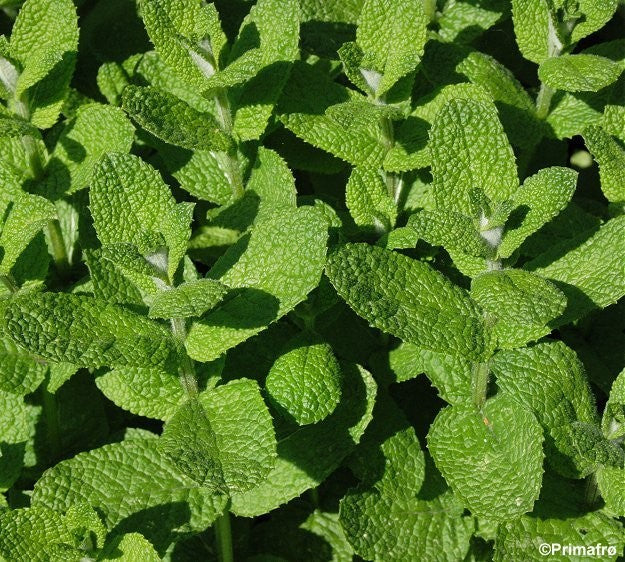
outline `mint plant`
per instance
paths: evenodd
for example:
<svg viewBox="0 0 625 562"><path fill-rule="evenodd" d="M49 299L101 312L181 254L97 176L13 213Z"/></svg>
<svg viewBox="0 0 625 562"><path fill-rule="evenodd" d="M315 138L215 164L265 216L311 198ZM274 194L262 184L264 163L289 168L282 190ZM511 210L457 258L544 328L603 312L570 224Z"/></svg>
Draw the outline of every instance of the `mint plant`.
<svg viewBox="0 0 625 562"><path fill-rule="evenodd" d="M498 561L517 560L618 560L625 556L625 35L625 5L617 0L346 0L337 3L310 0L0 0L0 430L0 560L172 560Z"/></svg>

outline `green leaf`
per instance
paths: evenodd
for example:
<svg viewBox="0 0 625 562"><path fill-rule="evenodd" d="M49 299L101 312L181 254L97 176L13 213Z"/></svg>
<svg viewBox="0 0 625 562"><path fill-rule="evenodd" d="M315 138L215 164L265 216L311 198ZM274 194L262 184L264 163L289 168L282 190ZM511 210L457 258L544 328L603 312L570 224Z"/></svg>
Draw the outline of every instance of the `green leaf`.
<svg viewBox="0 0 625 562"><path fill-rule="evenodd" d="M284 160L274 151L259 146L257 157L245 188L245 197L249 197L257 210L254 220L256 222L271 215L279 209L294 209L297 205L296 200L297 194L294 177ZM231 208L236 208L236 202Z"/></svg>
<svg viewBox="0 0 625 562"><path fill-rule="evenodd" d="M448 406L440 412L431 426L428 435L428 447L438 467L455 494L474 515L500 521L515 518L531 510L540 490L543 469L542 430L531 411L524 409L508 394L501 394L486 401L482 411L471 405Z"/></svg>
<svg viewBox="0 0 625 562"><path fill-rule="evenodd" d="M24 464L26 442L31 438L31 428L29 422L29 410L21 396L0 390L0 491L8 490L19 477Z"/></svg>
<svg viewBox="0 0 625 562"><path fill-rule="evenodd" d="M181 79L191 88L203 92L207 87L205 69L203 64L204 60L198 57L197 48L208 32L210 11L206 6L192 0L185 0L178 2L154 0L141 0L141 14L146 30L162 61Z"/></svg>
<svg viewBox="0 0 625 562"><path fill-rule="evenodd" d="M120 109L95 103L85 105L79 108L74 119L67 124L58 140L47 167L47 177L43 188L48 196L55 194L72 193L87 187L92 183L94 167L106 152L130 152L134 138L134 128Z"/></svg>
<svg viewBox="0 0 625 562"><path fill-rule="evenodd" d="M542 555L540 549L541 544L554 545L607 545L614 546L616 554L612 556L598 555L607 560L616 560L623 547L623 532L621 524L600 511L594 511L589 513L563 517L563 512L553 509L549 516L524 516L517 520L503 523L499 525L495 542L495 552L493 560L497 562L505 562L511 560L523 560L529 562L539 562L555 557ZM582 560L591 558L569 555L558 555L559 560Z"/></svg>
<svg viewBox="0 0 625 562"><path fill-rule="evenodd" d="M222 284L211 279L202 279L187 283L183 283L172 289L156 293L151 301L149 314L149 318L161 318L165 319L176 318L199 317L219 304L225 296L228 289Z"/></svg>
<svg viewBox="0 0 625 562"><path fill-rule="evenodd" d="M425 46L428 21L421 2L406 0L390 3L379 0L365 0L358 22L357 43L364 53L363 67L361 71L371 90L378 97L383 96L401 78L415 70L420 61Z"/></svg>
<svg viewBox="0 0 625 562"><path fill-rule="evenodd" d="M601 128L597 126L591 126L585 130L583 134L586 145L598 163L602 190L607 199L612 202L618 202L625 201L625 152L614 139Z"/></svg>
<svg viewBox="0 0 625 562"><path fill-rule="evenodd" d="M581 17L576 22L571 34L571 41L576 42L602 28L613 16L617 8L618 4L618 0L606 0L602 1L592 0L577 0L577 8Z"/></svg>
<svg viewBox="0 0 625 562"><path fill-rule="evenodd" d="M199 400L213 429L221 467L225 484L231 495L241 494L264 484L276 464L276 439L271 416L263 400L257 382L246 379L239 379L200 394Z"/></svg>
<svg viewBox="0 0 625 562"><path fill-rule="evenodd" d="M199 401L195 400L190 400L179 408L165 426L159 442L161 450L180 471L201 486L217 493L227 494L227 489L216 443L216 437L206 413Z"/></svg>
<svg viewBox="0 0 625 562"><path fill-rule="evenodd" d="M104 257L104 252L97 250L86 250L83 254L86 264L89 269L93 295L97 298L114 304L131 305L144 308L144 303L139 289L130 281L127 278L114 262Z"/></svg>
<svg viewBox="0 0 625 562"><path fill-rule="evenodd" d="M109 399L120 407L137 415L166 420L170 419L187 398L178 376L158 368L128 366L115 368L96 378L96 383L101 392Z"/></svg>
<svg viewBox="0 0 625 562"><path fill-rule="evenodd" d="M454 41L467 43L496 24L501 19L504 10L503 3L491 2L486 2L482 5L465 2L451 2L446 5L438 19L440 27L439 33L444 40L450 42Z"/></svg>
<svg viewBox="0 0 625 562"><path fill-rule="evenodd" d="M176 204L168 188L157 171L135 155L116 153L109 153L102 158L94 171L90 195L90 208L98 238L103 245L121 243L135 244L141 252L155 253L155 249L145 242L147 236L159 233L163 235L167 249L164 271L172 279L186 250L187 241L190 235L189 225L191 220L192 205L187 203Z"/></svg>
<svg viewBox="0 0 625 562"><path fill-rule="evenodd" d="M500 123L494 106L480 102L456 99L447 103L437 115L432 125L429 145L432 161L433 187L438 210L458 212L472 217L471 192L481 189L493 202L502 202L511 197L519 186L514 155Z"/></svg>
<svg viewBox="0 0 625 562"><path fill-rule="evenodd" d="M451 404L461 403L469 401L472 395L473 362L465 357L461 356L434 352L419 348L416 344L402 343L399 347L389 353L389 361L391 369L395 374L398 383L413 378L421 373L425 373L437 390L441 398Z"/></svg>
<svg viewBox="0 0 625 562"><path fill-rule="evenodd" d="M260 67L255 71L254 76L235 93L234 130L242 140L254 140L261 137L273 112L274 107L288 79L292 62L299 58L299 2L295 0L258 0L242 23L238 38L232 47L231 60L236 59L241 49L247 49L250 35L258 34L260 42ZM282 23L278 28L274 23L278 21Z"/></svg>
<svg viewBox="0 0 625 562"><path fill-rule="evenodd" d="M363 99L350 90L330 80L328 76L307 64L300 63L294 65L290 78L284 89L278 108L280 119L288 129L304 141L330 153L356 166L362 166L373 168L381 164L387 150L381 138L377 121L369 121L366 125L361 123L349 128L329 116L326 111L334 105L356 99Z"/></svg>
<svg viewBox="0 0 625 562"><path fill-rule="evenodd" d="M6 275L14 267L20 256L26 249L29 244L48 222L57 218L57 213L54 205L42 197L25 193L18 192L13 195L12 200L7 207L8 215L0 233L0 247L3 251L0 266L0 274Z"/></svg>
<svg viewBox="0 0 625 562"><path fill-rule="evenodd" d="M315 343L307 344L305 338L301 337L287 344L291 349L279 357L270 370L266 380L266 389L270 399L280 411L300 425L305 425L319 422L331 414L339 403L341 398L341 369L331 347L325 343Z"/></svg>
<svg viewBox="0 0 625 562"><path fill-rule="evenodd" d="M493 330L500 348L511 348L520 347L529 342L539 339L552 331L551 324L566 308L566 296L551 283L532 273L517 269L487 272L473 279L471 285L471 296L495 322Z"/></svg>
<svg viewBox="0 0 625 562"><path fill-rule="evenodd" d="M500 245L498 249L498 255L503 258L510 257L516 248L520 246L525 239L551 220L564 209L571 199L575 190L577 181L577 173L571 169L559 167L551 167L539 171L525 180L523 184L512 196L511 202L514 209L507 220Z"/></svg>
<svg viewBox="0 0 625 562"><path fill-rule="evenodd" d="M610 85L618 79L623 69L619 64L607 58L588 54L576 54L574 55L564 55L548 59L541 63L539 70L539 78L551 88L571 92L595 92Z"/></svg>
<svg viewBox="0 0 625 562"><path fill-rule="evenodd" d="M32 392L43 382L48 368L46 364L38 361L22 349L16 346L14 342L7 338L2 338L0 341L0 390L20 395L25 395Z"/></svg>
<svg viewBox="0 0 625 562"><path fill-rule="evenodd" d="M143 562L159 562L161 559L150 542L138 533L128 533L123 535L117 536L108 542L103 550L98 557L98 561L102 561L113 560L117 562L133 562L140 560Z"/></svg>
<svg viewBox="0 0 625 562"><path fill-rule="evenodd" d="M566 295L568 302L567 310L557 323L562 325L583 316L595 308L603 308L615 302L625 294L625 271L622 260L625 250L625 217L617 217L608 221L589 237L587 232L574 240L575 246L562 256L562 249L557 247L552 251L548 250L542 255L527 264L526 268L555 283Z"/></svg>
<svg viewBox="0 0 625 562"><path fill-rule="evenodd" d="M24 79L22 89L28 88L26 99L26 109L32 123L40 128L48 128L56 122L66 96L73 71L78 43L78 29L76 9L72 0L28 0L21 8L12 30L10 46L10 54L20 65L24 72L31 76Z"/></svg>
<svg viewBox="0 0 625 562"><path fill-rule="evenodd" d="M604 433L608 439L615 440L625 435L625 369L617 377L612 384L608 400L605 406L602 419L602 428Z"/></svg>
<svg viewBox="0 0 625 562"><path fill-rule="evenodd" d="M547 342L523 349L501 351L490 361L490 366L497 378L498 386L526 408L534 413L545 430L547 460L558 472L567 477L579 477L588 473L590 469L588 461L578 453L576 441L572 440L572 434L562 429L576 421L588 424L597 424L597 418L593 398L582 365L573 351L561 342Z"/></svg>
<svg viewBox="0 0 625 562"><path fill-rule="evenodd" d="M429 265L388 250L363 244L347 244L334 252L329 258L326 272L336 290L357 313L365 318L371 325L424 348L436 351L454 352L476 358L483 353L485 345L481 313L463 290L453 284Z"/></svg>
<svg viewBox="0 0 625 562"><path fill-rule="evenodd" d="M223 131L216 120L211 114L199 112L185 102L168 93L150 86L146 87L127 86L123 91L122 100L122 106L133 118L139 125L165 142L188 149L228 151L233 148L233 142L229 135Z"/></svg>
<svg viewBox="0 0 625 562"><path fill-rule="evenodd" d="M480 234L474 220L461 214L448 211L430 211L424 210L414 214L409 218L407 226L415 231L419 238L435 246L442 246L449 250L458 250L473 256L486 256L489 252L489 247L486 241Z"/></svg>
<svg viewBox="0 0 625 562"><path fill-rule="evenodd" d="M305 299L308 293L317 286L325 263L327 228L325 220L317 210L309 207L304 207L291 211L279 211L256 224L249 235L244 236L221 257L208 274L209 278L215 279L233 289L219 306L191 325L186 342L187 351L196 360L209 361L218 357L225 351L254 335L288 312Z"/></svg>
<svg viewBox="0 0 625 562"><path fill-rule="evenodd" d="M37 507L0 511L0 556L8 560L23 560L42 561L56 559L79 560L79 551L73 548L73 538L61 515L50 509L37 506Z"/></svg>
<svg viewBox="0 0 625 562"><path fill-rule="evenodd" d="M119 532L139 532L154 545L161 555L172 541L187 533L201 531L213 523L226 507L227 496L215 495L196 484L193 480L179 472L159 450L157 439L147 437L129 440L81 453L70 459L59 463L51 469L36 483L32 498L32 505L63 511L77 502L87 502L103 515L107 528ZM160 524L154 525L156 519Z"/></svg>
<svg viewBox="0 0 625 562"><path fill-rule="evenodd" d="M304 491L317 486L329 476L355 447L372 418L373 403L375 399L376 385L370 374L363 369L354 365L342 364L342 372L341 401L332 414L322 421L311 425L291 428L289 432L279 436L277 449L278 457L274 468L261 483L246 492L233 494L232 499L232 512L240 516L251 517L265 513L301 495Z"/></svg>
<svg viewBox="0 0 625 562"><path fill-rule="evenodd" d="M560 43L555 27L555 23L548 4L547 0L512 0L512 11L515 34L517 43L522 54L526 59L539 64L553 55L553 46Z"/></svg>
<svg viewBox="0 0 625 562"><path fill-rule="evenodd" d="M7 332L17 343L34 354L51 361L72 363L78 366L91 367L127 365L173 367L176 363L178 352L168 330L141 316L122 308L91 297L57 293L34 293L14 298L4 311L4 321Z"/></svg>
<svg viewBox="0 0 625 562"><path fill-rule="evenodd" d="M346 186L346 204L356 224L369 230L382 231L388 230L394 225L397 214L397 209L393 200L388 194L387 188L380 173L376 170L355 167Z"/></svg>

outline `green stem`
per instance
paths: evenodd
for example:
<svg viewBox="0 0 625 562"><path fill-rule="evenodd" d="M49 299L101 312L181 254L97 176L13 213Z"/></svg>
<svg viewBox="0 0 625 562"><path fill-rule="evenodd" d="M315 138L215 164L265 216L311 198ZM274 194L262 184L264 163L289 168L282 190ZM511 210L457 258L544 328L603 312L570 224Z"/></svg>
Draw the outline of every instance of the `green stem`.
<svg viewBox="0 0 625 562"><path fill-rule="evenodd" d="M588 476L586 481L585 496L585 500L588 506L592 508L595 506L599 497L599 490L597 481L596 477L596 473L593 473Z"/></svg>
<svg viewBox="0 0 625 562"><path fill-rule="evenodd" d="M224 162L226 170L231 186L234 198L237 199L243 196L244 189L240 163L237 154L236 147L233 150L224 154ZM226 91L220 88L215 96L216 109L218 120L223 129L230 135L233 130L233 124L231 110Z"/></svg>
<svg viewBox="0 0 625 562"><path fill-rule="evenodd" d="M548 116L551 104L552 99L555 92L552 88L543 83L542 82L536 101L536 114L539 119L544 119Z"/></svg>
<svg viewBox="0 0 625 562"><path fill-rule="evenodd" d="M0 275L0 282L12 293L16 293L19 289L18 284L10 273L4 275Z"/></svg>
<svg viewBox="0 0 625 562"><path fill-rule="evenodd" d="M57 460L62 450L61 443L60 433L59 414L55 395L49 392L47 388L50 379L48 374L44 383L41 387L42 405L42 413L46 424L47 434L47 440L49 447L52 462Z"/></svg>
<svg viewBox="0 0 625 562"><path fill-rule="evenodd" d="M53 259L57 268L60 273L65 273L69 268L69 261L63 236L59 220L55 219L50 221L49 221L47 225L49 237L51 243Z"/></svg>
<svg viewBox="0 0 625 562"><path fill-rule="evenodd" d="M217 518L214 524L214 528L216 539L218 553L220 562L233 562L234 558L233 554L232 535L231 525L229 512L226 511L224 514Z"/></svg>
<svg viewBox="0 0 625 562"><path fill-rule="evenodd" d="M192 359L185 353L184 354L179 368L181 384L189 397L196 397L198 394L198 388L194 364ZM171 328L174 336L183 347L186 337L186 328L184 318L175 318L171 320Z"/></svg>
<svg viewBox="0 0 625 562"><path fill-rule="evenodd" d="M473 400L475 405L480 409L482 408L486 400L489 378L489 370L488 363L474 363L473 378Z"/></svg>
<svg viewBox="0 0 625 562"><path fill-rule="evenodd" d="M426 17L428 18L430 22L434 21L436 18L437 4L436 0L423 0L423 6Z"/></svg>

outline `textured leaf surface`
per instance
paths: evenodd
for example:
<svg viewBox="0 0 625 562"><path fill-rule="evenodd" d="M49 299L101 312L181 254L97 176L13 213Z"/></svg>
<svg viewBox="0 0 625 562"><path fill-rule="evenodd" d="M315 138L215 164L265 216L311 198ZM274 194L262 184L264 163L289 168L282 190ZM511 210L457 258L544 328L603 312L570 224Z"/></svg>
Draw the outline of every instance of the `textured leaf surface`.
<svg viewBox="0 0 625 562"><path fill-rule="evenodd" d="M143 562L157 562L161 559L153 548L152 544L139 533L126 533L126 534L116 537L107 544L97 560L114 560L118 562L133 562L140 560Z"/></svg>
<svg viewBox="0 0 625 562"><path fill-rule="evenodd" d="M177 318L198 317L214 307L223 299L227 292L227 288L222 284L211 279L201 279L196 281L181 284L175 288L157 293L151 302L149 314L150 318Z"/></svg>
<svg viewBox="0 0 625 562"><path fill-rule="evenodd" d="M548 2L544 0L512 0L512 10L515 34L517 43L521 52L526 59L539 64L551 56L549 41L549 37L555 35L555 28L550 11Z"/></svg>
<svg viewBox="0 0 625 562"><path fill-rule="evenodd" d="M265 513L300 495L306 490L318 486L340 463L355 447L371 420L376 391L376 385L370 374L362 368L351 365L343 364L342 395L341 401L332 414L319 423L293 429L287 434L279 436L277 449L278 457L274 468L263 482L246 492L232 495L232 512L238 515L249 517Z"/></svg>
<svg viewBox="0 0 625 562"><path fill-rule="evenodd" d="M150 234L158 233L162 234L168 249L166 272L172 277L186 251L186 246L190 233L189 229L191 205L187 204L176 204L167 185L163 181L159 173L148 164L136 156L118 153L111 153L104 156L96 168L90 192L90 207L98 237L102 244L128 243L136 245L140 251L154 251L155 248L146 247L146 239Z"/></svg>
<svg viewBox="0 0 625 562"><path fill-rule="evenodd" d="M11 393L0 390L0 403L2 407L0 411L0 490L4 491L10 488L19 476L24 463L25 445L30 436L29 413L22 397Z"/></svg>
<svg viewBox="0 0 625 562"><path fill-rule="evenodd" d="M428 446L437 466L456 495L474 515L501 521L518 516L531 510L540 490L543 458L542 445L543 437L541 427L532 413L519 405L506 393L487 401L481 413L472 405L449 406L441 411L430 428L428 436Z"/></svg>
<svg viewBox="0 0 625 562"><path fill-rule="evenodd" d="M78 560L79 551L73 548L73 537L64 522L62 516L50 509L42 507L35 507L15 510L7 510L0 513L0 553L6 560L24 560L43 561L52 559L64 553L65 556L72 557L65 559Z"/></svg>
<svg viewBox="0 0 625 562"><path fill-rule="evenodd" d="M266 388L271 400L276 404L281 411L301 425L319 422L331 414L340 401L342 376L340 366L329 345L324 343L307 345L305 341L291 343L296 347L279 357L272 367L267 377Z"/></svg>
<svg viewBox="0 0 625 562"><path fill-rule="evenodd" d="M98 510L104 517L107 528L119 532L138 532L144 535L161 553L176 535L202 530L208 526L224 511L227 497L213 495L179 472L158 449L156 438L139 438L105 446L76 456L58 464L37 482L32 499L33 506L42 506L62 511L79 501L87 502ZM155 516L159 522L158 526L153 524Z"/></svg>
<svg viewBox="0 0 625 562"><path fill-rule="evenodd" d="M609 201L614 202L625 201L625 152L614 139L613 139L600 127L594 126L585 130L584 134L584 138L586 145L598 163L601 181L601 188L604 194Z"/></svg>
<svg viewBox="0 0 625 562"><path fill-rule="evenodd" d="M327 109L336 104L348 101L354 94L348 89L329 80L327 76L304 64L296 64L286 85L278 109L281 120L287 128L303 140L352 164L373 167L382 162L387 150L380 136L377 122L356 127L347 127L327 115Z"/></svg>
<svg viewBox="0 0 625 562"><path fill-rule="evenodd" d="M98 104L88 104L78 109L75 119L70 122L63 131L51 156L47 171L46 188L56 194L71 193L85 188L91 184L94 168L103 155L108 152L129 153L134 139L134 128L120 109Z"/></svg>
<svg viewBox="0 0 625 562"><path fill-rule="evenodd" d="M92 367L133 365L138 366L171 366L176 362L177 352L173 340L167 330L147 319L120 307L86 296L71 295L62 293L41 293L22 296L11 301L4 313L4 321L9 335L20 345L34 354L51 361L72 363L78 366Z"/></svg>
<svg viewBox="0 0 625 562"><path fill-rule="evenodd" d="M623 533L621 525L600 512L593 512L580 516L563 518L556 512L549 518L529 516L524 516L515 521L507 522L500 525L497 533L494 560L498 562L521 559L530 562L539 562L544 560L545 556L541 554L539 548L540 544L595 545L597 544L614 545L617 553L621 552L623 543ZM569 560L574 559L567 555L549 556L554 560ZM616 560L618 555L610 556L602 555L605 560ZM575 556L576 560L589 560L592 558Z"/></svg>
<svg viewBox="0 0 625 562"><path fill-rule="evenodd" d="M546 431L546 447L547 459L554 468L566 476L575 477L588 470L588 464L583 458L579 459L571 434L561 429L575 421L596 424L597 420L594 403L582 365L573 351L561 342L550 342L519 350L499 351L491 361L490 365L497 378L497 385L520 403L534 413Z"/></svg>
<svg viewBox="0 0 625 562"><path fill-rule="evenodd" d="M365 0L358 23L357 42L364 52L366 62L372 65L371 70L376 71L382 75L377 83L371 88L377 96L383 95L401 78L415 69L421 58L426 40L426 26L427 22L422 3L406 0L391 3L381 0ZM370 69L366 67L362 69L363 75Z"/></svg>
<svg viewBox="0 0 625 562"><path fill-rule="evenodd" d="M550 250L526 266L543 277L552 281L566 294L568 301L568 307L559 322L563 324L584 315L594 308L603 308L615 302L625 294L625 217L617 217L607 222L595 233L569 252L553 260Z"/></svg>
<svg viewBox="0 0 625 562"><path fill-rule="evenodd" d="M208 113L201 113L183 101L165 92L152 87L141 87L129 86L124 89L122 103L123 108L144 128L159 138L171 144L190 149L227 151L231 148L232 142L228 135L223 131L213 116Z"/></svg>
<svg viewBox="0 0 625 562"><path fill-rule="evenodd" d="M397 210L392 198L388 195L387 188L380 174L375 170L354 168L346 187L346 204L356 224L374 230L380 230L393 226L397 215Z"/></svg>
<svg viewBox="0 0 625 562"><path fill-rule="evenodd" d="M29 0L22 7L15 21L11 35L10 53L21 65L25 72L32 73L33 78L27 81L33 83L28 91L28 111L32 123L41 128L48 128L56 122L65 98L74 67L76 51L78 46L78 25L75 5L71 0Z"/></svg>
<svg viewBox="0 0 625 562"><path fill-rule="evenodd" d="M53 204L42 197L20 192L16 192L5 212L8 213L0 234L0 247L3 251L0 267L0 274L6 274L14 267L20 256L26 249L29 244L48 222L57 218L57 212Z"/></svg>
<svg viewBox="0 0 625 562"><path fill-rule="evenodd" d="M494 333L501 348L510 348L519 347L530 341L534 341L551 332L550 323L558 317L566 308L566 296L551 283L534 274L521 270L508 270L488 272L472 280L471 296L491 318L495 319Z"/></svg>
<svg viewBox="0 0 625 562"><path fill-rule="evenodd" d="M35 390L43 380L47 371L47 365L34 359L30 354L16 346L14 342L7 338L2 338L0 341L0 390L20 395L25 395Z"/></svg>
<svg viewBox="0 0 625 562"><path fill-rule="evenodd" d="M336 290L356 312L376 327L424 348L436 351L450 351L473 357L479 357L484 348L484 337L480 312L462 289L453 285L443 276L428 265L394 252L364 244L349 244L340 248L330 256L326 271Z"/></svg>
<svg viewBox="0 0 625 562"><path fill-rule="evenodd" d="M452 100L441 109L432 125L429 145L432 161L432 169L434 193L438 209L459 212L471 217L470 193L481 188L492 201L505 201L518 189L518 180L514 155L500 123L494 106L467 100Z"/></svg>
<svg viewBox="0 0 625 562"><path fill-rule="evenodd" d="M514 209L507 221L498 253L499 257L509 257L518 246L529 236L556 216L569 202L575 190L577 181L577 174L572 169L557 167L552 167L541 170L525 180L523 184L512 196L512 202Z"/></svg>
<svg viewBox="0 0 625 562"><path fill-rule="evenodd" d="M472 256L484 256L488 250L488 246L485 240L479 233L475 221L461 214L448 211L430 211L424 210L411 216L408 222L408 226L416 231L419 237L433 245L442 246L449 250L459 250Z"/></svg>
<svg viewBox="0 0 625 562"><path fill-rule="evenodd" d="M242 238L218 261L209 273L209 277L218 280L233 289L226 300L202 318L192 324L186 342L187 351L194 359L208 361L217 358L225 351L257 333L296 306L318 283L325 262L327 231L325 220L314 208L303 207L293 211L280 211L256 225L249 235Z"/></svg>
<svg viewBox="0 0 625 562"><path fill-rule="evenodd" d="M539 76L542 82L555 89L573 92L595 92L609 85L617 80L622 71L622 67L617 63L607 58L594 55L582 54L564 55L545 60L539 67Z"/></svg>

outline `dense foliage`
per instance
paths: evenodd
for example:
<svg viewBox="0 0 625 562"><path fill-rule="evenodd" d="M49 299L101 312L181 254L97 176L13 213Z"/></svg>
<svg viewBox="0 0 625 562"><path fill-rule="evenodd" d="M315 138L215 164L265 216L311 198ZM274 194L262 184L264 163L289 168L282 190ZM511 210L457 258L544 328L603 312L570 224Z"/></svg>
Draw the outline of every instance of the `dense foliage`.
<svg viewBox="0 0 625 562"><path fill-rule="evenodd" d="M260 561L528 561L545 559L542 545L604 546L600 559L617 560L625 548L625 32L625 7L614 0L88 0L0 0L0 325L0 560ZM591 560L594 554L553 550L553 560Z"/></svg>

